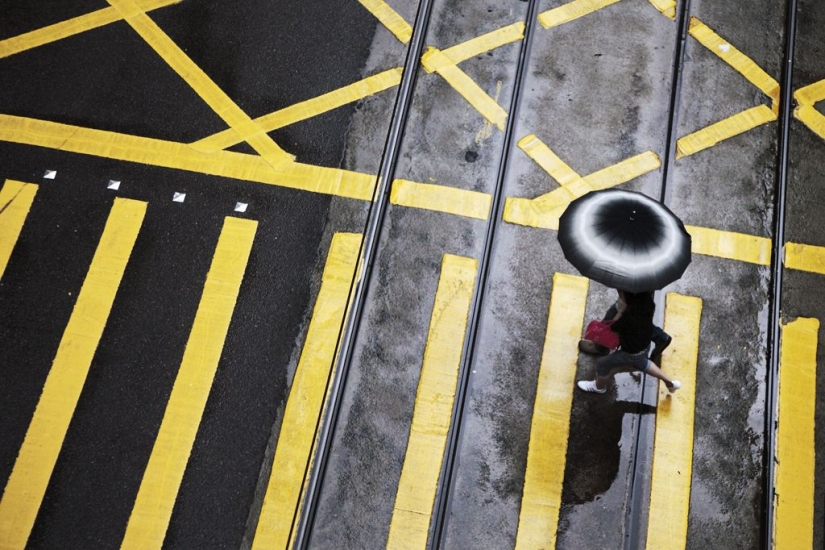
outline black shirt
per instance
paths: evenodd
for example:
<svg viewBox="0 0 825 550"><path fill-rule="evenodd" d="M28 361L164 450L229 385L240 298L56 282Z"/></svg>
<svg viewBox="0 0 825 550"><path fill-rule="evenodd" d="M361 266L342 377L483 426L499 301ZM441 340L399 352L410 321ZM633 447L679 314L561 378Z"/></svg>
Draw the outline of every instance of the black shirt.
<svg viewBox="0 0 825 550"><path fill-rule="evenodd" d="M619 334L621 350L632 354L641 352L648 348L652 339L653 331L653 322L651 318L632 312L628 309L619 319L612 324L611 329Z"/></svg>

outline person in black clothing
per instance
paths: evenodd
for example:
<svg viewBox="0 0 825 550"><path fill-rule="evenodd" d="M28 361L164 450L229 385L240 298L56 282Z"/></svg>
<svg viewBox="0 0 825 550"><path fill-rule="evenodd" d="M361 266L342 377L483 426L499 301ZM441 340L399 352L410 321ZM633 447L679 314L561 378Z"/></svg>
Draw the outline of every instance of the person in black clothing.
<svg viewBox="0 0 825 550"><path fill-rule="evenodd" d="M653 316L655 308L652 293L647 292L635 294L619 291L620 299L611 329L619 335L620 344L618 349L597 361L597 378L592 381L578 381L577 386L586 392L605 393L608 378L621 369L632 369L641 371L663 381L671 393L682 387L679 381L671 380L648 357L651 342L654 336ZM670 343L669 336L666 344Z"/></svg>

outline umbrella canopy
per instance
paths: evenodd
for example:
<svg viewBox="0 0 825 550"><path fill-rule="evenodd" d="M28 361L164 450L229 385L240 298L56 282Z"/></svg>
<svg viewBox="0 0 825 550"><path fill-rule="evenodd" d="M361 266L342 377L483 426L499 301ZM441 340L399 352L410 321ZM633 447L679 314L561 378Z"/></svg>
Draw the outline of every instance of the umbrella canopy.
<svg viewBox="0 0 825 550"><path fill-rule="evenodd" d="M681 277L691 260L691 239L682 222L664 205L640 193L629 191L612 189L591 192L572 202L560 218L558 236L565 257L582 275L613 288L635 293L660 289Z"/></svg>

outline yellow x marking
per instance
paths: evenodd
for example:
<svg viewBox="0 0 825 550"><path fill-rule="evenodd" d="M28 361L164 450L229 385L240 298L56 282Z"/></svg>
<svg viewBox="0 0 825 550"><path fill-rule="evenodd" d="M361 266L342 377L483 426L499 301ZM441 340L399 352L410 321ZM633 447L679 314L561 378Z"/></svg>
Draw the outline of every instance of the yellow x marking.
<svg viewBox="0 0 825 550"><path fill-rule="evenodd" d="M825 100L825 79L799 89L794 94L794 98L798 105L794 112L794 116L822 138L825 139L825 116L815 109L815 103Z"/></svg>

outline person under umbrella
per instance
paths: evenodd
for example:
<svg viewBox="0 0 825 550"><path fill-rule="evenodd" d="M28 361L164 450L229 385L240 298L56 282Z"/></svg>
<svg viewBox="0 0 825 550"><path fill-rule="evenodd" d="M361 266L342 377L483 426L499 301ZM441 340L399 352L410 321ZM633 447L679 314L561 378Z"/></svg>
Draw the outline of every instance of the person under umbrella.
<svg viewBox="0 0 825 550"><path fill-rule="evenodd" d="M582 391L605 394L608 379L617 372L629 369L637 370L663 381L671 394L681 387L679 380L672 380L647 357L654 330L653 317L655 306L651 292L632 293L619 290L621 302L626 305L623 311L618 311L611 327L619 336L620 344L617 350L597 360L595 380L580 381L576 384Z"/></svg>

